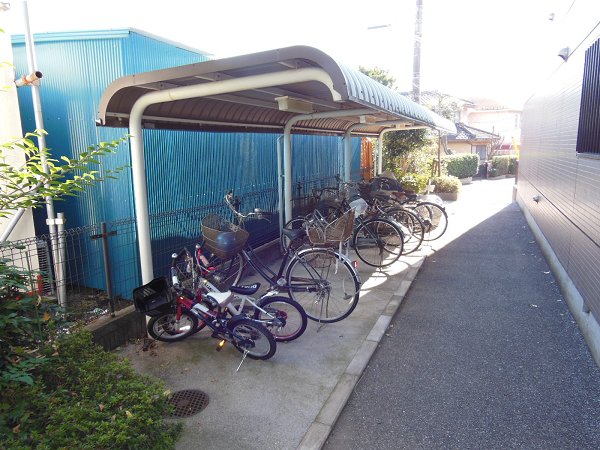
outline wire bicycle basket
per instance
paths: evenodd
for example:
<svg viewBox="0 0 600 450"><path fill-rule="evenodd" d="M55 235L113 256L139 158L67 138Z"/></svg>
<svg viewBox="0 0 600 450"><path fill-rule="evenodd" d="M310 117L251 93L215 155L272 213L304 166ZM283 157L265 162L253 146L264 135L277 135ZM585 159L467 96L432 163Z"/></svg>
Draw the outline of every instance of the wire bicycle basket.
<svg viewBox="0 0 600 450"><path fill-rule="evenodd" d="M230 259L241 251L244 247L248 239L249 235L247 231L240 227L215 214L210 214L203 219L201 225L202 233L205 243L205 247L218 257L222 259Z"/></svg>
<svg viewBox="0 0 600 450"><path fill-rule="evenodd" d="M165 277L159 277L144 285L136 288L133 291L134 306L137 311L149 316L157 316L169 311L173 308L173 302L170 287Z"/></svg>
<svg viewBox="0 0 600 450"><path fill-rule="evenodd" d="M306 229L309 240L313 245L322 246L328 246L335 247L344 243L352 234L355 213L354 209L350 209L340 217L329 223L316 209L313 219L306 222Z"/></svg>

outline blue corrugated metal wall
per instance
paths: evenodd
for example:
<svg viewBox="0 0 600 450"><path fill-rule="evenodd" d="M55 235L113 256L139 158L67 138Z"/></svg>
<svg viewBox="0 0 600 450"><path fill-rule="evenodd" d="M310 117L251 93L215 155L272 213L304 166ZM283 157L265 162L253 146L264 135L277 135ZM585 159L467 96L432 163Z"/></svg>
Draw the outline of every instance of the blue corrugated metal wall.
<svg viewBox="0 0 600 450"><path fill-rule="evenodd" d="M127 133L126 129L99 128L95 126L96 109L105 88L116 78L135 73L203 61L207 59L204 55L127 30L111 32L73 33L35 35L35 42L38 67L43 73L41 97L48 146L56 157L77 155L91 145L120 138ZM277 134L207 133L155 130L145 130L144 135L148 176L149 203L151 214L219 203L227 189L234 188L241 194L270 189L277 185L276 164ZM116 180L108 180L88 190L80 196L57 204L56 210L65 212L69 228L132 217L134 213L130 171L125 170ZM295 182L331 177L339 173L341 139L337 137L295 136L293 141L294 155L293 167ZM35 129L30 89L18 89L24 131ZM17 73L27 73L24 39L16 37L12 42ZM122 144L117 154L106 159L105 167L112 169L130 164L128 144ZM358 178L360 171L360 139L353 139L352 176ZM45 211L39 210L36 219L37 233L46 233ZM260 207L267 210L275 205L275 197L261 200L266 204L244 205L249 208ZM123 247L110 248L116 271ZM116 292L128 296L133 286L128 284L114 287ZM152 238L160 242L171 230L156 231ZM104 279L85 280L92 287L104 287Z"/></svg>

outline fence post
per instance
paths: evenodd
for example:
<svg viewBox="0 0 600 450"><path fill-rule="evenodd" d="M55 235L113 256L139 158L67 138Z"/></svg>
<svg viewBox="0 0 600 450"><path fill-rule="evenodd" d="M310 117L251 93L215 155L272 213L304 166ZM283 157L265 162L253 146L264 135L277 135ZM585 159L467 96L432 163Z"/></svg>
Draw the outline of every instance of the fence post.
<svg viewBox="0 0 600 450"><path fill-rule="evenodd" d="M68 307L67 300L66 273L65 267L66 263L66 246L65 223L64 213L58 213L55 222L57 226L58 241L56 254L57 258L56 267L57 274L56 278L57 288L57 294L60 307Z"/></svg>
<svg viewBox="0 0 600 450"><path fill-rule="evenodd" d="M109 303L110 314L114 319L115 315L115 311L112 287L111 269L110 264L108 241L108 237L116 235L117 231L107 232L107 227L105 222L102 222L100 225L101 234L97 235L92 235L90 239L102 239L104 268L106 283L106 290Z"/></svg>

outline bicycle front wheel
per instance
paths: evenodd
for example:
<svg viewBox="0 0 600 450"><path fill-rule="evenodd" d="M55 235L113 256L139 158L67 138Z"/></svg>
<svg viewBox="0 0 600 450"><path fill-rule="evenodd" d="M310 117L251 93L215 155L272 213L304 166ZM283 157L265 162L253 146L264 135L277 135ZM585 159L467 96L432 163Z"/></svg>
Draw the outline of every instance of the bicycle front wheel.
<svg viewBox="0 0 600 450"><path fill-rule="evenodd" d="M425 227L425 235L424 240L429 241L436 240L444 234L448 225L448 216L444 208L435 203L429 202L419 202L413 209L421 219Z"/></svg>
<svg viewBox="0 0 600 450"><path fill-rule="evenodd" d="M378 267L385 267L391 265L399 259L403 250L403 240L401 231L394 223L386 219L378 218L361 222L354 232L352 244L357 255L362 261L371 266Z"/></svg>
<svg viewBox="0 0 600 450"><path fill-rule="evenodd" d="M307 325L307 316L302 306L295 301L286 297L275 296L262 298L254 312L254 319L260 321L271 333L274 337L276 341L286 342L296 339L302 335L306 329Z"/></svg>
<svg viewBox="0 0 600 450"><path fill-rule="evenodd" d="M236 320L232 320L228 326L232 336L232 344L242 353L247 353L247 356L252 359L263 360L269 359L275 354L276 348L276 342L272 334L261 324L251 319L245 318L241 318Z"/></svg>
<svg viewBox="0 0 600 450"><path fill-rule="evenodd" d="M290 296L303 307L308 318L312 320L327 323L332 323L344 319L354 310L358 303L361 283L359 276L349 260L331 249L319 248L310 248L298 252L291 261L286 272L286 280Z"/></svg>
<svg viewBox="0 0 600 450"><path fill-rule="evenodd" d="M148 323L147 328L151 337L157 340L167 342L174 342L182 340L195 333L198 327L198 320L195 315L187 311L182 311L180 319L177 321L177 313L175 311L156 316L151 318Z"/></svg>
<svg viewBox="0 0 600 450"><path fill-rule="evenodd" d="M403 241L403 249L402 254L405 255L412 253L419 249L424 239L425 232L425 228L421 220L417 214L411 210L400 208L390 208L385 210L385 216L392 220L399 226L402 233Z"/></svg>

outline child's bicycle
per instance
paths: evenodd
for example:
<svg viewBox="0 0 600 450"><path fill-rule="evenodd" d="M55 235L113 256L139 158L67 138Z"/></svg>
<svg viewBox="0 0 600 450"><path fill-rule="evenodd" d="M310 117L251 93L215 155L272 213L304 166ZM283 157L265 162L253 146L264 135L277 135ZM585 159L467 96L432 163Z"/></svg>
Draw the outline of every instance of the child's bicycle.
<svg viewBox="0 0 600 450"><path fill-rule="evenodd" d="M220 351L227 341L232 343L235 348L243 354L241 365L246 358L265 360L272 357L276 350L276 341L272 334L259 322L240 314L232 316L226 312L228 306L234 298L233 292L211 293L204 296L199 303L190 291L182 287L174 274L172 287L165 277L156 278L146 285L134 289L133 293L135 309L150 317L147 326L149 335L158 341L171 342L181 341L205 327L212 329L212 337L220 340L216 350Z"/></svg>
<svg viewBox="0 0 600 450"><path fill-rule="evenodd" d="M239 286L232 286L228 289L233 293L233 300L227 305L226 312L231 315L244 315L263 324L271 333L277 341L285 342L295 340L303 334L307 326L307 316L302 306L295 301L287 297L275 295L271 292L265 294L257 300L252 297L260 288L260 282L249 285ZM196 244L194 257L185 247L179 254L173 253L171 269L172 276L200 302L210 294L218 294L222 292L210 281L214 275L215 270L204 256L201 244ZM212 308L215 303L205 302L207 307ZM200 322L199 327L204 326Z"/></svg>

